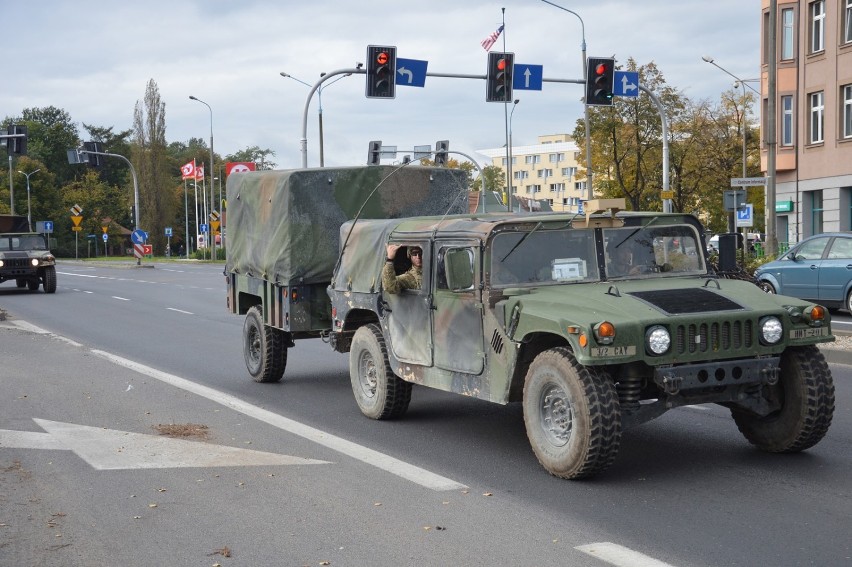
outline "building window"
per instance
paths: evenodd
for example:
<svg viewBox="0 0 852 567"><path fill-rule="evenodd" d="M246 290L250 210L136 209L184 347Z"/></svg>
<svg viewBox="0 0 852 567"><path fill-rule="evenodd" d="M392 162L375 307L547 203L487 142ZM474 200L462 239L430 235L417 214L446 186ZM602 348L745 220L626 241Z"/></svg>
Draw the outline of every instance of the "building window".
<svg viewBox="0 0 852 567"><path fill-rule="evenodd" d="M529 172L521 170L522 171L515 171L513 176L515 180L519 180L526 179L529 177Z"/></svg>
<svg viewBox="0 0 852 567"><path fill-rule="evenodd" d="M782 118L781 125L781 146L793 146L794 134L793 97L792 95L786 95L781 97Z"/></svg>
<svg viewBox="0 0 852 567"><path fill-rule="evenodd" d="M565 167L567 168L562 168L562 176L567 177L573 177L576 173L576 167Z"/></svg>
<svg viewBox="0 0 852 567"><path fill-rule="evenodd" d="M823 198L822 191L810 191L811 203L811 235L819 234L824 232L823 227L823 215L824 211L823 204Z"/></svg>
<svg viewBox="0 0 852 567"><path fill-rule="evenodd" d="M550 185L550 191L553 192L564 192L565 190L565 184L563 183L555 183Z"/></svg>
<svg viewBox="0 0 852 567"><path fill-rule="evenodd" d="M501 163L504 168L507 164L507 158L503 157Z"/></svg>
<svg viewBox="0 0 852 567"><path fill-rule="evenodd" d="M843 106L841 114L843 118L843 124L842 135L844 139L852 138L852 84L841 87L842 95L841 97ZM848 1L852 4L852 0Z"/></svg>
<svg viewBox="0 0 852 567"><path fill-rule="evenodd" d="M554 203L553 199L547 199L547 201L550 207L552 208Z"/></svg>
<svg viewBox="0 0 852 567"><path fill-rule="evenodd" d="M810 94L810 143L820 143L824 141L824 93L822 91Z"/></svg>
<svg viewBox="0 0 852 567"><path fill-rule="evenodd" d="M549 162L552 163L557 163L563 161L564 161L565 158L564 153L552 153L554 154L549 154Z"/></svg>
<svg viewBox="0 0 852 567"><path fill-rule="evenodd" d="M529 155L525 156L525 163L528 164L535 164L540 163L541 157L540 155Z"/></svg>
<svg viewBox="0 0 852 567"><path fill-rule="evenodd" d="M810 13L811 53L817 53L824 50L825 11L825 0L816 0L810 4Z"/></svg>
<svg viewBox="0 0 852 567"><path fill-rule="evenodd" d="M575 190L580 191L584 191L586 187L586 182L582 181L578 182L575 182Z"/></svg>
<svg viewBox="0 0 852 567"><path fill-rule="evenodd" d="M791 8L782 10L781 60L790 60L794 58L794 10Z"/></svg>
<svg viewBox="0 0 852 567"><path fill-rule="evenodd" d="M852 43L852 0L845 0L844 21L844 30L842 38L843 43Z"/></svg>

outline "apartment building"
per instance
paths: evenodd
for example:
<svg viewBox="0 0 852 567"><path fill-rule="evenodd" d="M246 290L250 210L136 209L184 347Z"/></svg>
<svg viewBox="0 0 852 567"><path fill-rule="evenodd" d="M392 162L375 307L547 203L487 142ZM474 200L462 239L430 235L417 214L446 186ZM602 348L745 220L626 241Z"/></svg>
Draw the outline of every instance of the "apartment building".
<svg viewBox="0 0 852 567"><path fill-rule="evenodd" d="M777 0L776 54L768 53L769 0L762 0L762 88L763 98L762 129L765 142L769 57L774 57L777 65L776 136L776 204L778 242L794 243L816 233L852 229L852 0ZM763 172L767 170L767 147L764 143L761 158Z"/></svg>
<svg viewBox="0 0 852 567"><path fill-rule="evenodd" d="M528 199L545 200L554 211L563 211L578 212L581 201L586 200L586 177L577 178L579 149L568 134L539 135L536 145L516 146L511 147L511 194ZM509 167L506 147L477 150L478 153L491 159L491 165L501 168L507 175Z"/></svg>

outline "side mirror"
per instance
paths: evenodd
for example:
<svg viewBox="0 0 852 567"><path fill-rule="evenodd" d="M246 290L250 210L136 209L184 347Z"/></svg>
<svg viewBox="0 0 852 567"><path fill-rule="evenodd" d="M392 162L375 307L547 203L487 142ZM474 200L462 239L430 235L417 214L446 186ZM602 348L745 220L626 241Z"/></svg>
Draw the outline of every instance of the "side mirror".
<svg viewBox="0 0 852 567"><path fill-rule="evenodd" d="M465 248L458 248L447 251L444 261L445 262L448 287L453 291L463 291L473 289L474 260L472 250Z"/></svg>

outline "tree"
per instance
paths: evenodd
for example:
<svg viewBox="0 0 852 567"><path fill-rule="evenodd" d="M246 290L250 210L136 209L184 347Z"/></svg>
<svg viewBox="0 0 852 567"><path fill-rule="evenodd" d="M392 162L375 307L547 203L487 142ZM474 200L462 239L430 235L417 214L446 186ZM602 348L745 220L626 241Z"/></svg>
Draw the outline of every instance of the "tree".
<svg viewBox="0 0 852 567"><path fill-rule="evenodd" d="M151 242L157 251L163 250L165 246L164 228L173 224L176 208L174 186L174 173L170 174L165 135L165 104L161 100L158 87L154 80L150 79L147 85L144 100L136 103L134 114L132 154L138 177L140 200L140 209L139 213L141 226L149 233Z"/></svg>
<svg viewBox="0 0 852 567"><path fill-rule="evenodd" d="M62 185L74 179L80 171L68 163L67 150L79 147L79 137L77 128L67 111L51 106L42 108L28 108L23 110L21 116L16 118L6 118L3 124L4 128L12 124L19 124L26 125L28 129L28 156L41 162L55 174L57 182Z"/></svg>
<svg viewBox="0 0 852 567"><path fill-rule="evenodd" d="M113 127L100 127L83 123L83 127L88 133L87 141L100 142L104 152L118 154L126 157L130 156L131 148L129 139L133 133L132 129L124 130L117 133L113 133ZM129 186L132 182L129 169L123 161L115 158L104 158L98 172L102 180L111 185L120 186Z"/></svg>
<svg viewBox="0 0 852 567"><path fill-rule="evenodd" d="M225 161L230 162L254 162L259 170L271 170L276 168L277 164L266 158L275 156L275 152L270 149L262 149L257 146L251 146L226 156Z"/></svg>
<svg viewBox="0 0 852 567"><path fill-rule="evenodd" d="M494 191L498 192L502 195L505 189L506 183L506 178L504 170L500 166L490 165L483 168L481 177L474 180L472 184L472 191L478 191L482 190L483 180L485 187L485 191Z"/></svg>

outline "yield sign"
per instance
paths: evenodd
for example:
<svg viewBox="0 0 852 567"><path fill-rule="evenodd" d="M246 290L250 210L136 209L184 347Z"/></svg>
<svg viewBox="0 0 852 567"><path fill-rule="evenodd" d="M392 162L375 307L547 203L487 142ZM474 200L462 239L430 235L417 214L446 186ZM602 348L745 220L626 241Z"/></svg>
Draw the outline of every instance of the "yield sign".
<svg viewBox="0 0 852 567"><path fill-rule="evenodd" d="M75 215L70 217L75 227L79 227L83 217L80 215Z"/></svg>
<svg viewBox="0 0 852 567"><path fill-rule="evenodd" d="M33 420L48 433L5 430L0 430L0 448L22 448L64 450L71 450L97 470L146 469L163 468L282 465L329 464L329 462L192 441L85 426L39 419Z"/></svg>

